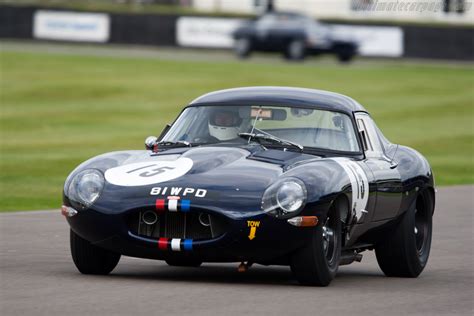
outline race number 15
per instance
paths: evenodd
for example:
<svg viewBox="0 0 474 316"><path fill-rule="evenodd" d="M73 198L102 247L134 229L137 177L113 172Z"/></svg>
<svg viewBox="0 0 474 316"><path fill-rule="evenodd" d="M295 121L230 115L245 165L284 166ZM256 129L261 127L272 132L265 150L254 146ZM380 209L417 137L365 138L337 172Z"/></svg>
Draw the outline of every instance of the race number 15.
<svg viewBox="0 0 474 316"><path fill-rule="evenodd" d="M164 167L156 167L155 163L150 165L146 166L145 166L131 170L126 173L131 174L132 174L136 172L140 172L137 176L144 177L150 177L166 172L166 171L176 169L172 167L162 166Z"/></svg>

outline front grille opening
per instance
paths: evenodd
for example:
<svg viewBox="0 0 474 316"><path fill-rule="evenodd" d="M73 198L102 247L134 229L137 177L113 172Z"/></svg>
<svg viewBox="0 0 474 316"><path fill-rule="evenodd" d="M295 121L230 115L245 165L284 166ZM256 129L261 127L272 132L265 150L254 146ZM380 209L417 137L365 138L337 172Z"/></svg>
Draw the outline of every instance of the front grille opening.
<svg viewBox="0 0 474 316"><path fill-rule="evenodd" d="M225 231L225 221L218 216L212 215L205 213L193 213L167 212L159 215L153 210L143 210L133 214L129 220L129 226L132 233L142 236L155 239L162 238L178 238L199 240L200 239L211 239L221 236Z"/></svg>

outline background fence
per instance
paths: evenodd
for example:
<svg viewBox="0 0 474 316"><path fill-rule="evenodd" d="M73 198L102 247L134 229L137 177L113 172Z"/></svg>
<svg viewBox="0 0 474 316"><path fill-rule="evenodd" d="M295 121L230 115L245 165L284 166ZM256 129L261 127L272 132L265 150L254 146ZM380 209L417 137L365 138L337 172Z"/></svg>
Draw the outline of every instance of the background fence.
<svg viewBox="0 0 474 316"><path fill-rule="evenodd" d="M21 7L0 5L0 38L52 40L149 45L179 46L178 35L178 22L184 16L175 14L143 14L121 13L96 13L56 9L33 7ZM372 23L368 25L363 22L342 25L349 33L356 29L359 34L369 31L368 45L375 46L399 45L394 50L400 53L372 54L372 56L399 57L462 60L474 60L474 28L470 26L440 26ZM207 32L209 37L230 36L230 34L222 34L222 28L213 29L210 27L204 30L191 30L191 32ZM68 16L68 12L80 16L80 23L66 25L72 21ZM379 32L388 30L397 31L401 34L393 38L387 37L386 33ZM235 24L236 18L218 18L220 22ZM103 36L96 36L99 31L104 33ZM198 16L202 19L217 18ZM401 41L397 45L394 41ZM207 47L216 47L214 44ZM378 36L378 42L374 41Z"/></svg>

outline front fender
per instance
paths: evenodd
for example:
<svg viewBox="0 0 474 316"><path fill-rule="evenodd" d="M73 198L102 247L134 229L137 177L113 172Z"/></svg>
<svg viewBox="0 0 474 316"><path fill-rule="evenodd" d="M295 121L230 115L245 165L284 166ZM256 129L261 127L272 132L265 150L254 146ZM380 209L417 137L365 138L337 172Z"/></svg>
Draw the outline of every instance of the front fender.
<svg viewBox="0 0 474 316"><path fill-rule="evenodd" d="M314 203L320 201L331 201L340 194L349 193L351 188L350 181L343 168L336 162L330 159L326 159L309 163L301 164L287 171L284 175L298 178L304 182L307 188L308 195L307 200L310 203Z"/></svg>

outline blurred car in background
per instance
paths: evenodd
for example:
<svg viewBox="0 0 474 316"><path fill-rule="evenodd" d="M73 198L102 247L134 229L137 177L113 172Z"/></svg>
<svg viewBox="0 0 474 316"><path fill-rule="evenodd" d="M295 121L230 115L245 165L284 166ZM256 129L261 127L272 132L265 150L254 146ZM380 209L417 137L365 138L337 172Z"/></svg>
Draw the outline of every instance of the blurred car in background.
<svg viewBox="0 0 474 316"><path fill-rule="evenodd" d="M235 40L234 49L237 56L241 58L245 58L249 56L252 51L271 51L282 52L285 58L292 60L302 60L309 54L335 54L340 62L349 62L357 53L358 45L355 41L351 41L336 35L332 30L330 26L319 22L311 18L300 14L287 12L271 12L261 16L256 20L252 20L245 23L234 32L233 36Z"/></svg>

